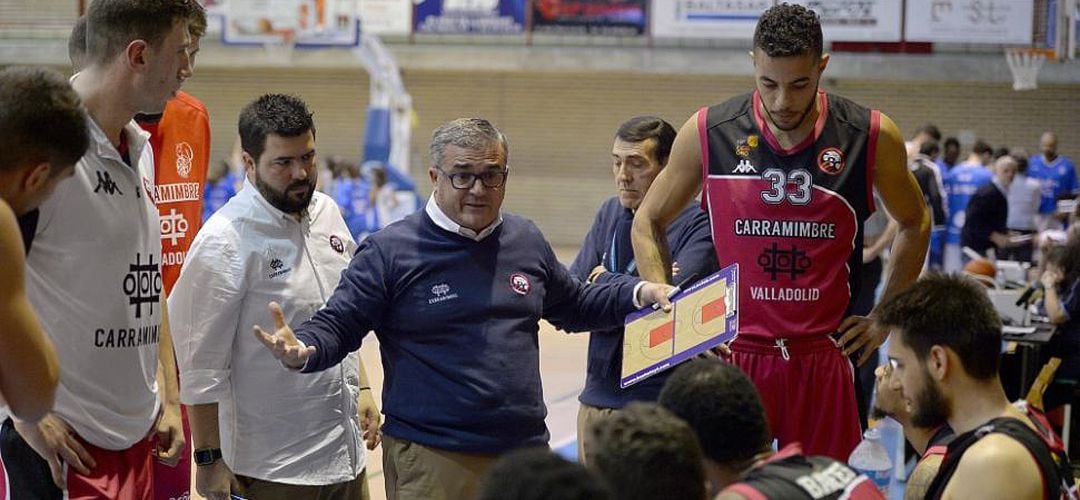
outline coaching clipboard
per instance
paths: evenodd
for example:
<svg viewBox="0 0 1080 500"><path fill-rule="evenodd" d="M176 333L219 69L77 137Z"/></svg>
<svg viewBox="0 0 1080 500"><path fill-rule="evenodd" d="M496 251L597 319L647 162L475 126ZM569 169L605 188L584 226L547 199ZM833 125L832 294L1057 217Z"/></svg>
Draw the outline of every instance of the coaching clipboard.
<svg viewBox="0 0 1080 500"><path fill-rule="evenodd" d="M628 314L625 321L620 387L626 388L719 345L735 338L738 328L738 264L733 264L695 283L672 297L673 310L669 313L647 308Z"/></svg>

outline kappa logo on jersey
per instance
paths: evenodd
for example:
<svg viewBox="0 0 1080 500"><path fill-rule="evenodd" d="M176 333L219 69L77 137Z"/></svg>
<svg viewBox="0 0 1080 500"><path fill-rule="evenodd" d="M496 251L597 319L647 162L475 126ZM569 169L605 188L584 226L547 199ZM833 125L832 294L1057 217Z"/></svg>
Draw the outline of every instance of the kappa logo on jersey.
<svg viewBox="0 0 1080 500"><path fill-rule="evenodd" d="M842 150L834 147L823 149L818 155L818 168L823 172L830 175L836 175L845 169L845 162Z"/></svg>
<svg viewBox="0 0 1080 500"><path fill-rule="evenodd" d="M129 304L135 308L135 317L141 319L144 305L148 306L148 313L152 315L154 307L159 301L162 288L162 280L158 264L154 260L153 254L148 255L148 259L145 263L141 261L142 254L137 252L135 264L129 264L129 272L123 280L123 291L129 298Z"/></svg>
<svg viewBox="0 0 1080 500"><path fill-rule="evenodd" d="M429 305L435 304L459 298L457 293L451 293L451 287L446 283L439 283L434 285L430 289L432 296L428 301Z"/></svg>
<svg viewBox="0 0 1080 500"><path fill-rule="evenodd" d="M163 242L168 240L170 245L174 247L178 245L178 240L182 239L186 237L186 233L189 228L189 223L182 213L178 212L175 208L171 208L169 213L160 217L160 227L161 239Z"/></svg>
<svg viewBox="0 0 1080 500"><path fill-rule="evenodd" d="M112 195L123 195L123 193L112 179L108 171L97 170L96 172L97 180L97 184L93 192L97 193L102 190L105 194Z"/></svg>
<svg viewBox="0 0 1080 500"><path fill-rule="evenodd" d="M527 295L531 288L531 284L527 277L519 273L515 273L510 276L510 288L516 293L523 296Z"/></svg>
<svg viewBox="0 0 1080 500"><path fill-rule="evenodd" d="M186 142L180 142L175 146L176 166L177 173L183 178L188 178L191 171L194 157L194 152L192 147Z"/></svg>
<svg viewBox="0 0 1080 500"><path fill-rule="evenodd" d="M335 235L331 235L329 238L329 242L332 249L338 253L343 253L345 248L343 242L339 236Z"/></svg>
<svg viewBox="0 0 1080 500"><path fill-rule="evenodd" d="M779 244L774 242L770 247L766 247L758 257L757 262L764 272L769 274L772 281L776 281L780 275L788 275L792 281L797 279L799 275L805 274L811 265L811 260L807 255L806 251L799 250L795 245L791 245L790 250L780 248Z"/></svg>
<svg viewBox="0 0 1080 500"><path fill-rule="evenodd" d="M757 171L754 165L747 159L741 160L733 171L733 173L740 174L756 174Z"/></svg>

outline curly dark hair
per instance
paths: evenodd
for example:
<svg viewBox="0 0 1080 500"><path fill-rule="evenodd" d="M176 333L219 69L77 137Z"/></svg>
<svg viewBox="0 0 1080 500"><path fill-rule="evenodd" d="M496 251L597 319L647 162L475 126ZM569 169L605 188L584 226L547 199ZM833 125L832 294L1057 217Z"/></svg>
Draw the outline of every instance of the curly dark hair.
<svg viewBox="0 0 1080 500"><path fill-rule="evenodd" d="M614 498L607 487L598 476L581 465L564 460L545 446L515 450L504 455L497 460L485 475L477 500L606 500Z"/></svg>
<svg viewBox="0 0 1080 500"><path fill-rule="evenodd" d="M969 376L979 380L988 380L997 376L999 371L1001 342L1001 321L984 287L969 277L958 274L951 275L932 273L917 281L913 286L879 306L877 320L881 325L897 329L901 340L913 350L920 360L925 360L931 348L936 345L949 348L956 353Z"/></svg>
<svg viewBox="0 0 1080 500"><path fill-rule="evenodd" d="M754 35L754 50L761 50L770 57L779 57L800 56L809 54L817 58L823 54L823 37L820 19L815 12L800 5L782 3L765 11L759 19Z"/></svg>
<svg viewBox="0 0 1080 500"><path fill-rule="evenodd" d="M748 460L769 447L770 435L763 405L756 389L747 376L738 368L728 363L714 360L693 360L677 368L665 383L659 397L660 404L684 420L694 429L706 457L719 464L729 464Z"/></svg>
<svg viewBox="0 0 1080 500"><path fill-rule="evenodd" d="M309 131L314 135L315 129L312 116L304 101L297 97L283 94L265 94L243 108L240 114L238 126L242 149L246 152L257 162L264 151L268 135L272 134L284 137L296 137Z"/></svg>
<svg viewBox="0 0 1080 500"><path fill-rule="evenodd" d="M596 422L589 430L595 444L595 454L589 457L588 466L601 473L619 500L653 500L661 498L704 499L706 495L703 456L695 434L688 424L667 410L653 403L636 402Z"/></svg>

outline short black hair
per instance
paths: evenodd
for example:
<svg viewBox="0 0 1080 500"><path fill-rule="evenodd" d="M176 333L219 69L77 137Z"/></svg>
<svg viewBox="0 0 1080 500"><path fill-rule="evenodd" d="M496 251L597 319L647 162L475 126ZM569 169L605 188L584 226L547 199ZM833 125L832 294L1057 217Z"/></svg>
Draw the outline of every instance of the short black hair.
<svg viewBox="0 0 1080 500"><path fill-rule="evenodd" d="M265 149L267 137L272 134L284 137L297 137L309 131L314 135L315 131L312 114L304 101L295 96L283 94L264 94L241 109L238 126L242 150L250 155L257 162Z"/></svg>
<svg viewBox="0 0 1080 500"><path fill-rule="evenodd" d="M932 273L920 279L908 289L880 306L877 320L880 324L897 330L903 342L911 348L921 360L925 360L934 345L948 348L956 353L966 371L973 379L986 380L996 377L999 371L1002 335L1000 318L988 296L985 287L968 277L958 274L951 275Z"/></svg>
<svg viewBox="0 0 1080 500"><path fill-rule="evenodd" d="M671 124L660 118L653 116L637 116L621 124L616 133L617 138L627 142L634 143L655 139L656 143L654 151L655 159L662 164L666 164L677 132Z"/></svg>
<svg viewBox="0 0 1080 500"><path fill-rule="evenodd" d="M940 150L940 146L936 140L931 139L924 142L920 145L919 154L933 158L939 154Z"/></svg>
<svg viewBox="0 0 1080 500"><path fill-rule="evenodd" d="M157 47L174 27L177 22L189 22L201 14L205 27L205 12L196 0L93 0L89 5L86 14L87 32L86 43L87 63L104 63L110 61L119 54L134 40L143 40L153 47Z"/></svg>
<svg viewBox="0 0 1080 500"><path fill-rule="evenodd" d="M689 425L667 410L652 403L635 402L598 421L589 430L595 444L595 454L590 455L588 465L599 473L611 487L616 497L622 500L652 500L660 498L705 499L705 477L702 453L696 437Z"/></svg>
<svg viewBox="0 0 1080 500"><path fill-rule="evenodd" d="M993 150L991 146L986 142L982 140L977 140L974 144L972 148L973 152L980 155L987 154L993 154Z"/></svg>
<svg viewBox="0 0 1080 500"><path fill-rule="evenodd" d="M770 57L783 57L809 55L820 57L823 53L823 37L820 19L815 12L800 5L782 3L765 11L761 16L756 27L753 40L754 50L761 50Z"/></svg>
<svg viewBox="0 0 1080 500"><path fill-rule="evenodd" d="M659 396L659 403L685 421L695 430L706 458L721 464L737 463L750 459L770 446L770 434L764 408L756 388L745 374L732 364L716 360L692 360L677 368L664 384Z"/></svg>
<svg viewBox="0 0 1080 500"><path fill-rule="evenodd" d="M993 157L995 160L1005 156L1009 156L1010 152L1009 148L1005 147L999 147L993 151Z"/></svg>
<svg viewBox="0 0 1080 500"><path fill-rule="evenodd" d="M580 464L566 461L546 447L532 447L509 452L497 459L485 475L476 500L606 500L614 498L610 491L600 478Z"/></svg>
<svg viewBox="0 0 1080 500"><path fill-rule="evenodd" d="M0 70L0 153L0 169L16 169L45 162L50 164L52 174L58 174L65 167L75 164L84 154L89 146L90 140L85 111L80 98L63 76L55 71L39 67L13 66Z"/></svg>
<svg viewBox="0 0 1080 500"><path fill-rule="evenodd" d="M944 148L954 147L959 149L960 145L959 140L955 137L949 137L944 140L943 145Z"/></svg>
<svg viewBox="0 0 1080 500"><path fill-rule="evenodd" d="M918 129L917 133L925 134L931 138L935 141L941 141L942 134L937 126L932 124L927 124Z"/></svg>

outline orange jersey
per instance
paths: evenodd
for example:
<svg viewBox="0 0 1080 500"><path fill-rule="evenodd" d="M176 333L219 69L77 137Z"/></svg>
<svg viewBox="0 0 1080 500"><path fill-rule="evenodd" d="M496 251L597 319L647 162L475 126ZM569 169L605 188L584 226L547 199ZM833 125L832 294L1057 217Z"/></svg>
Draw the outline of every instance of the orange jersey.
<svg viewBox="0 0 1080 500"><path fill-rule="evenodd" d="M142 127L151 133L151 143L154 151L156 188L154 197L160 216L162 263L161 273L166 293L171 292L172 287L178 277L188 249L201 224L203 190L206 182L210 155L211 136L208 112L202 102L181 90L166 106L161 120L156 123L141 123Z"/></svg>

